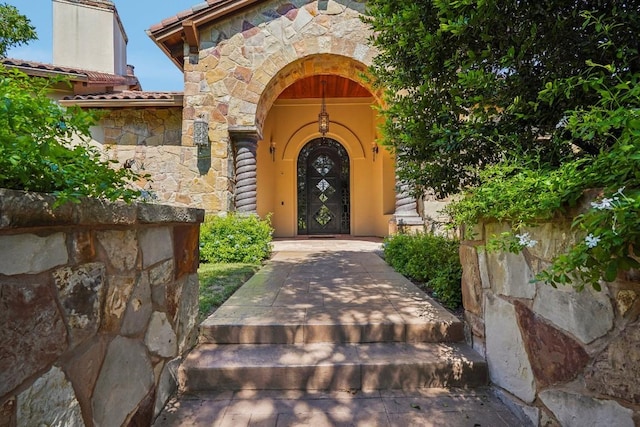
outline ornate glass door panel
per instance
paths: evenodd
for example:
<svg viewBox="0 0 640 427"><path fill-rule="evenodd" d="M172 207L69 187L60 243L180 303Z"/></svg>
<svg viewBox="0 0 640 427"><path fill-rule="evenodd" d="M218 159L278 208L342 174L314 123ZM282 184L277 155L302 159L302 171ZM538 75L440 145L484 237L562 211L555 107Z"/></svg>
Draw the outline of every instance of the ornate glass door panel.
<svg viewBox="0 0 640 427"><path fill-rule="evenodd" d="M330 139L316 139L307 144L300 153L298 160L298 234L350 234L349 163L349 159L345 149L337 141Z"/></svg>

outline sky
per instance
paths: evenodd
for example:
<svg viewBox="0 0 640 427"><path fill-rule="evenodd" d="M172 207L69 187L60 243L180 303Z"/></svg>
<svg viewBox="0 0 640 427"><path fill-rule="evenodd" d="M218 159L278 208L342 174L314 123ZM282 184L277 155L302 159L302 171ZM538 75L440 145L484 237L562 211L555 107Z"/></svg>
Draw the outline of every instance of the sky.
<svg viewBox="0 0 640 427"><path fill-rule="evenodd" d="M127 48L127 62L135 67L135 73L142 85L143 90L154 91L182 91L184 87L182 73L147 35L145 30L157 23L197 4L203 0L114 0L117 9L129 40ZM36 29L38 40L22 46L9 50L7 57L46 63L52 63L52 0L0 0L0 2L12 5L18 8L21 14L26 15Z"/></svg>

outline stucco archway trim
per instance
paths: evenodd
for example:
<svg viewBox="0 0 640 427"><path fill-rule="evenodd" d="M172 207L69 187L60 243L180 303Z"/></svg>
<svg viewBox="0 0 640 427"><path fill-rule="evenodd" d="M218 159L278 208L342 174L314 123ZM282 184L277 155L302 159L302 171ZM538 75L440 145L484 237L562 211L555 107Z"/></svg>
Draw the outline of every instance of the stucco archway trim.
<svg viewBox="0 0 640 427"><path fill-rule="evenodd" d="M346 126L341 123L332 121L330 131L327 136L341 143L345 148L351 159L363 159L367 156L362 142L355 133ZM310 122L300 128L288 139L282 152L281 160L286 160L295 161L302 148L311 140L322 136L318 131L318 126L317 122Z"/></svg>

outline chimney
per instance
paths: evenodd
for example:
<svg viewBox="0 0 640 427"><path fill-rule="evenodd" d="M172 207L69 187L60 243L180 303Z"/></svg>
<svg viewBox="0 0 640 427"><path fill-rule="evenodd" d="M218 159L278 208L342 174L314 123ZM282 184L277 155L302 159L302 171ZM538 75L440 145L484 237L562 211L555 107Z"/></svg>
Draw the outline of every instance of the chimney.
<svg viewBox="0 0 640 427"><path fill-rule="evenodd" d="M126 52L126 47L128 39L114 3L110 0L53 0L53 63L56 65L120 75L128 75Z"/></svg>

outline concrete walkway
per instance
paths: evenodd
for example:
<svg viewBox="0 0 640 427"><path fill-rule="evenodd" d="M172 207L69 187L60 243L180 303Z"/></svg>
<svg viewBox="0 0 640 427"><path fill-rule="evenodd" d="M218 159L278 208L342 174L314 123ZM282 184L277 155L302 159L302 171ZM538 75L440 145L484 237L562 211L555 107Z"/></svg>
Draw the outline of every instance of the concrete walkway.
<svg viewBox="0 0 640 427"><path fill-rule="evenodd" d="M263 269L240 289L201 326L201 343L188 357L181 369L181 394L170 401L154 426L311 426L315 427L332 426L518 426L523 424L486 388L478 385L486 384L486 366L482 358L462 343L462 323L389 267L378 257L382 242L378 239L301 239L274 242L274 256ZM297 372L300 363L286 364L296 351L311 362L312 372ZM256 365L271 359L274 364L261 370ZM421 367L417 371L406 368L417 359ZM216 364L225 366L216 373L209 372ZM207 384L215 384L217 391L207 390ZM273 346L280 352L275 356L269 352ZM387 370L387 366L397 366L397 370ZM251 371L242 370L252 363Z"/></svg>

